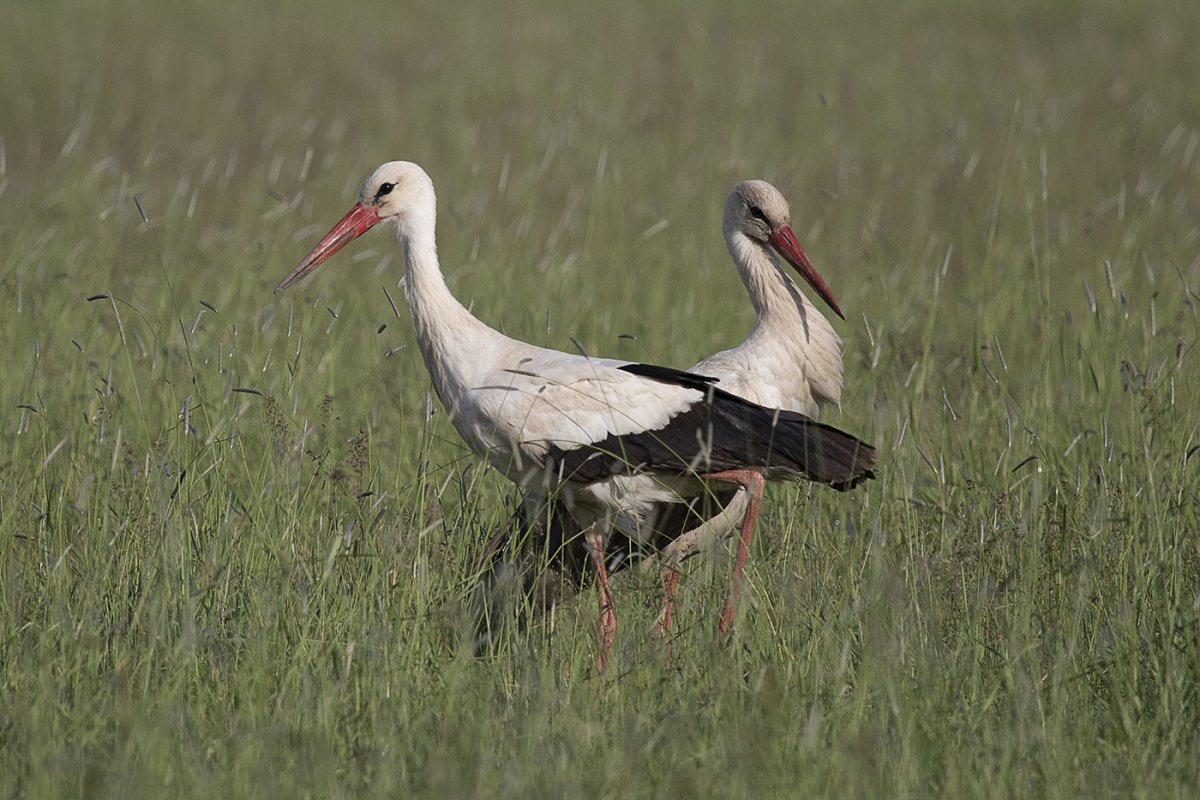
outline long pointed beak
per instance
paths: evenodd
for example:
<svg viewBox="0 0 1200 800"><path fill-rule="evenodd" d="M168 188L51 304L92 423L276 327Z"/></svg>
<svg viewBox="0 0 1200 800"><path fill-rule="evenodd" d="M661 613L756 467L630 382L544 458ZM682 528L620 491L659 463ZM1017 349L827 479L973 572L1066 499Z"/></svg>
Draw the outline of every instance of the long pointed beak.
<svg viewBox="0 0 1200 800"><path fill-rule="evenodd" d="M784 225L767 239L780 255L790 263L812 288L829 306L844 321L846 318L823 279L812 264L788 225Z"/></svg>
<svg viewBox="0 0 1200 800"><path fill-rule="evenodd" d="M277 285L274 291L278 293L297 282L353 240L364 233L380 221L374 207L360 203L355 205L325 236L293 271Z"/></svg>

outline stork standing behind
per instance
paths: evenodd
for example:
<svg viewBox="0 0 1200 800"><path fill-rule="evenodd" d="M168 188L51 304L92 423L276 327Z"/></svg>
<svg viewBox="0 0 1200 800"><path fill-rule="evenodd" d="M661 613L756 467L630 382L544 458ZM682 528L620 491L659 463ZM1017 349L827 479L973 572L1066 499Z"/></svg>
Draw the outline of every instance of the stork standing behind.
<svg viewBox="0 0 1200 800"><path fill-rule="evenodd" d="M603 553L608 529L616 518L640 521L655 505L702 493L708 485L730 484L747 487L752 498L761 497L764 478L805 478L845 489L870 476L875 450L852 436L798 414L768 410L713 387L711 379L661 367L567 354L523 343L495 331L476 319L449 291L440 272L435 243L436 199L432 182L421 168L409 162L388 162L366 179L357 203L277 288L276 292L294 284L355 238L382 221L393 225L404 250L406 295L420 350L436 392L457 432L474 451L520 486L547 496L556 493L565 500L568 513L583 531L595 565L600 607L600 669L605 665L617 626ZM748 510L742 528L752 528L754 519Z"/></svg>
<svg viewBox="0 0 1200 800"><path fill-rule="evenodd" d="M757 404L814 416L822 405L839 406L843 381L842 342L829 322L801 291L783 263L789 264L842 320L846 317L794 235L788 201L772 184L758 179L736 184L726 200L723 223L725 242L757 314L757 323L747 338L738 345L701 360L689 371L718 379L722 389ZM668 632L679 573L677 566L684 553L678 546L666 563L661 631ZM749 532L743 529L734 566L734 597L739 589L750 543ZM727 494L722 519L729 519L730 506L757 502L741 488L732 499ZM719 627L724 633L732 622L733 606L724 608ZM663 527L667 532L680 528L668 522Z"/></svg>
<svg viewBox="0 0 1200 800"><path fill-rule="evenodd" d="M725 242L758 317L753 330L742 343L701 360L688 371L718 379L720 388L759 405L813 415L824 405L839 406L843 381L842 343L832 326L794 281L788 264L839 317L845 318L838 304L792 232L789 204L781 192L765 180L750 180L735 185L726 199L723 222ZM646 516L654 528L654 545L664 551L663 604L658 631L669 630L680 561L698 551L703 543L730 534L745 517L751 496L743 487L688 499L683 503L654 509ZM538 553L552 555L551 564L530 564L531 575L567 573L569 580L541 582L541 592L562 591L578 584L580 560L577 532L571 530L568 515L558 506L545 507L540 496L523 499L515 529L536 560ZM504 530L491 540L485 554L492 575L514 572L507 560L512 530ZM735 560L733 596L735 600L750 542L744 535ZM617 531L614 549L620 554L633 546ZM724 607L720 628L725 632L732 621L732 605ZM617 569L630 562L620 559Z"/></svg>

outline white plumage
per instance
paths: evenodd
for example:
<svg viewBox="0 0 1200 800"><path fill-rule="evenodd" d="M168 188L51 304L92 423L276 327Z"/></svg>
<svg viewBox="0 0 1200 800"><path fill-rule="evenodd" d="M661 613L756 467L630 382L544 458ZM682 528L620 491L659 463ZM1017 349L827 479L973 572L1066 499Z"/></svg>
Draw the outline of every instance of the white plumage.
<svg viewBox="0 0 1200 800"><path fill-rule="evenodd" d="M722 222L725 242L758 317L745 341L701 360L688 371L718 379L722 389L759 405L815 416L823 404L839 407L843 382L842 342L832 326L794 281L789 266L842 318L843 313L792 232L790 209L785 197L767 181L751 180L734 185L727 199ZM668 513L664 508L648 514L673 542L667 546L661 633L669 629L680 561L702 548L707 543L731 534L745 514L750 498L745 487L725 499L725 508L704 523L681 534L678 530L692 515L661 516ZM740 546L735 574L740 573L747 551ZM703 497L688 499L694 507L703 508Z"/></svg>
<svg viewBox="0 0 1200 800"><path fill-rule="evenodd" d="M436 392L452 423L468 445L516 483L540 494L560 493L591 546L601 593L601 666L616 628L603 557L604 539L614 517L638 521L656 504L677 500L681 492L701 492L706 478L722 483L750 481L761 487L762 471L808 477L832 484L851 484L868 475L875 453L856 439L797 415L783 417L712 388L699 377L662 368L567 354L519 342L484 325L451 295L439 270L435 241L436 199L432 182L421 168L409 162L390 162L377 169L365 182L356 205L277 288L277 292L299 280L355 238L381 221L394 225L404 249L406 294L419 346ZM760 470L746 480L738 470ZM626 450L637 453L636 462L624 457Z"/></svg>
<svg viewBox="0 0 1200 800"><path fill-rule="evenodd" d="M778 190L766 181L752 180L735 185L726 202L723 227L725 241L758 316L754 329L741 344L703 359L689 371L718 378L723 389L760 405L814 415L822 405L839 406L843 381L842 343L832 326L797 285L787 267L789 263L841 317L841 313L826 286L793 236L788 202Z"/></svg>

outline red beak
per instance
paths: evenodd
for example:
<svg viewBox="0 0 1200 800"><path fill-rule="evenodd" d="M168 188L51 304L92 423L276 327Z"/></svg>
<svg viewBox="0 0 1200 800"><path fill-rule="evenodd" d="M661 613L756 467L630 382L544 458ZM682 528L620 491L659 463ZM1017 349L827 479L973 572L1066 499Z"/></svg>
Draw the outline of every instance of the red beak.
<svg viewBox="0 0 1200 800"><path fill-rule="evenodd" d="M351 241L364 233L380 221L375 208L360 202L355 205L325 236L313 249L309 254L275 289L276 293L294 284L341 249Z"/></svg>
<svg viewBox="0 0 1200 800"><path fill-rule="evenodd" d="M809 260L789 226L784 225L767 239L780 255L790 263L812 288L842 320L846 318L823 279Z"/></svg>

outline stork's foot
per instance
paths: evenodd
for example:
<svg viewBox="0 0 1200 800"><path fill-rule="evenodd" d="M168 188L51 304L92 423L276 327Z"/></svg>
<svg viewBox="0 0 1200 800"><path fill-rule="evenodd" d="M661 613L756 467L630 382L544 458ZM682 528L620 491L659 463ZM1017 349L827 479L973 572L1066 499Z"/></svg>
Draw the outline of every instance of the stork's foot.
<svg viewBox="0 0 1200 800"><path fill-rule="evenodd" d="M732 635L735 631L734 623L735 611L732 596L726 598L725 605L721 614L718 625L718 630L720 634L727 637Z"/></svg>

